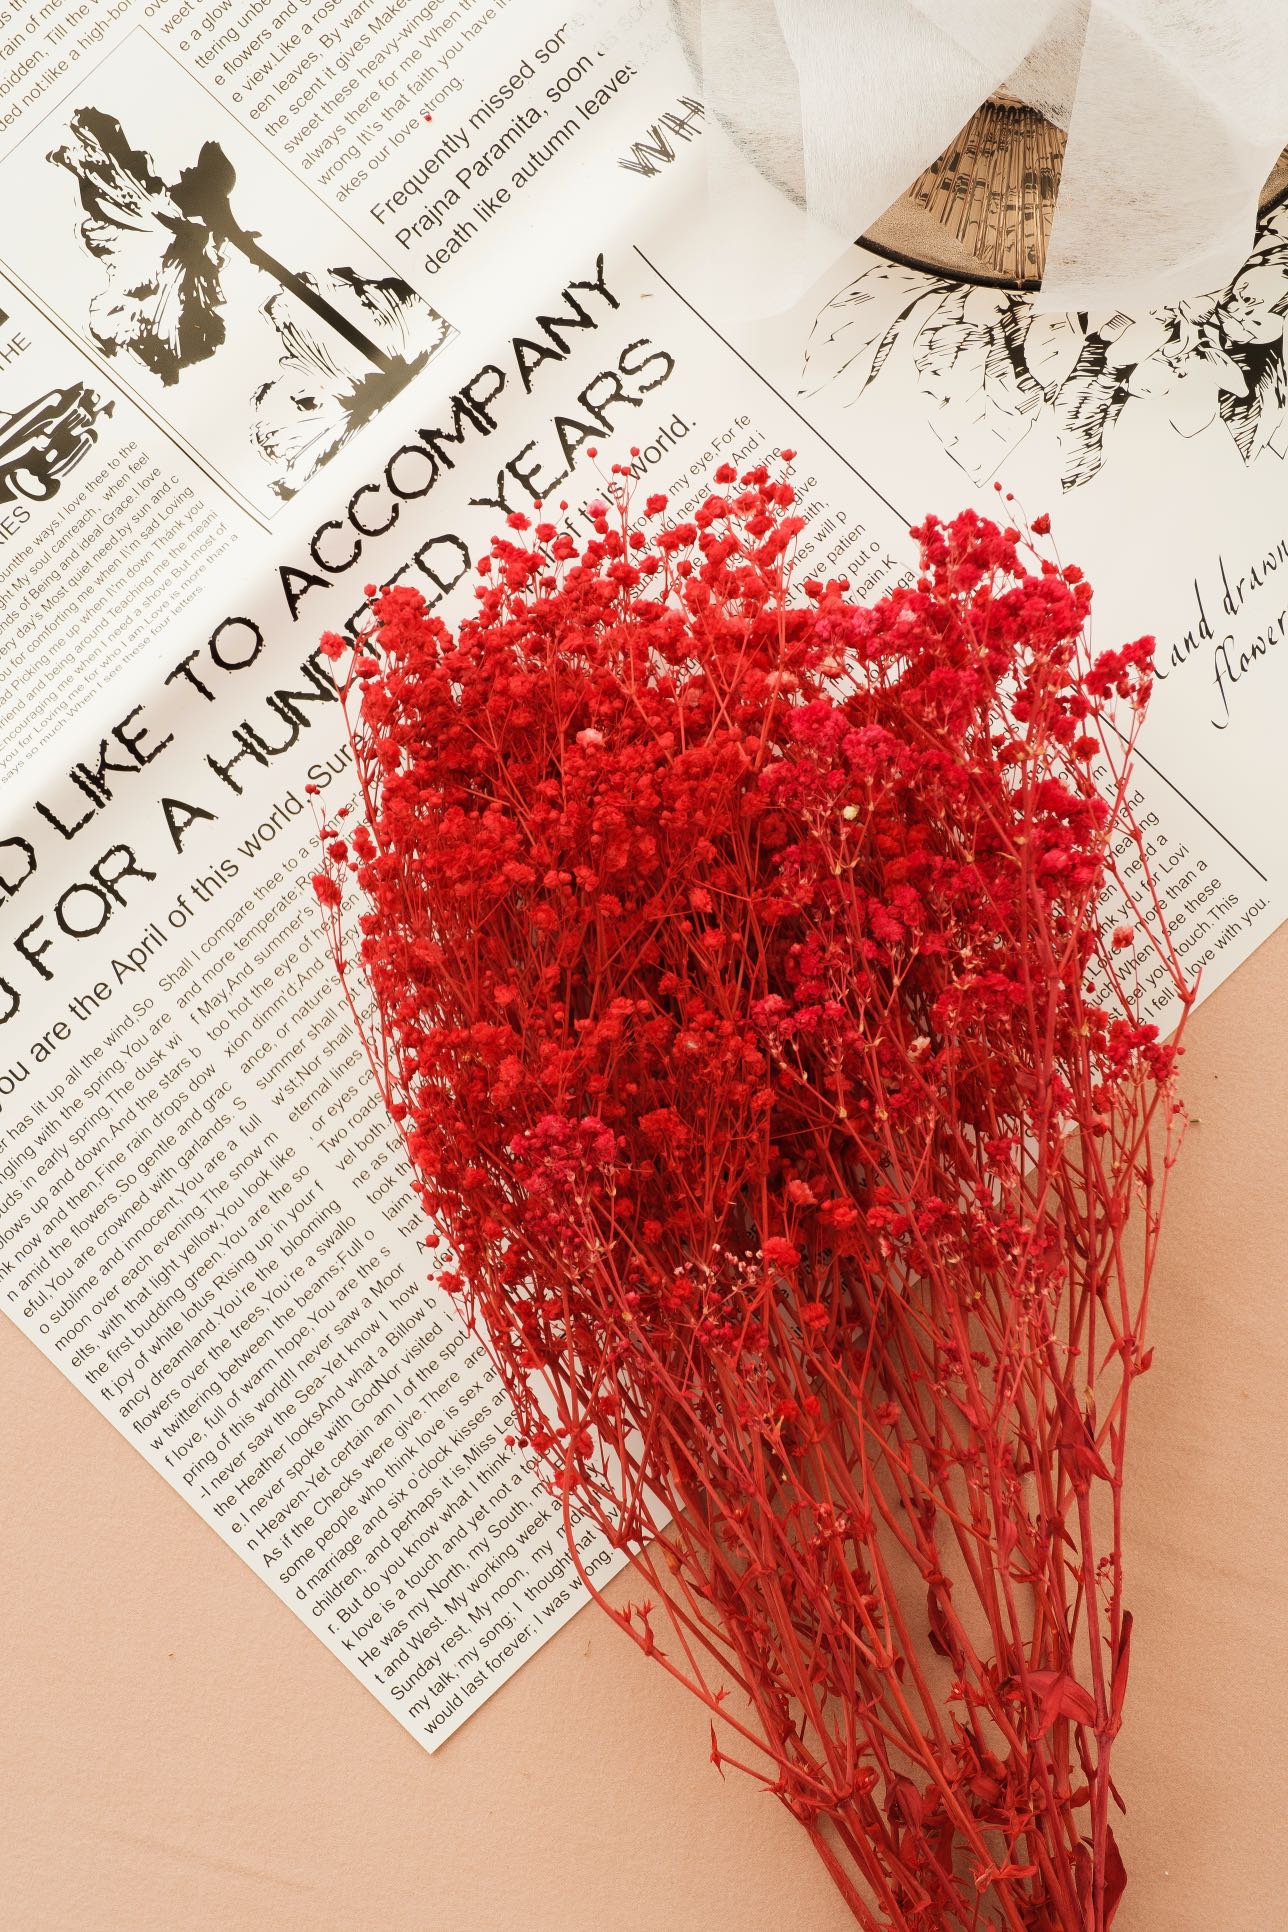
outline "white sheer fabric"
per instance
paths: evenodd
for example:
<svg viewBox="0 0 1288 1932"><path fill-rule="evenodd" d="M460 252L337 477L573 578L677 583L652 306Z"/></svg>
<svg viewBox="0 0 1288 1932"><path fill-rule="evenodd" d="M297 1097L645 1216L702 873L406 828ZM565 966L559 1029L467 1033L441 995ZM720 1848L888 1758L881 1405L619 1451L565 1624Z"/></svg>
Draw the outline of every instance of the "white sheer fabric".
<svg viewBox="0 0 1288 1932"><path fill-rule="evenodd" d="M774 264L782 298L818 263L820 230L848 242L868 228L948 144L987 96L1002 88L1068 129L1068 142L1038 307L1137 311L1228 284L1252 248L1259 192L1288 137L1288 0L672 0L711 109L760 171L805 211L794 250ZM713 143L712 200L730 227L763 220L763 204Z"/></svg>

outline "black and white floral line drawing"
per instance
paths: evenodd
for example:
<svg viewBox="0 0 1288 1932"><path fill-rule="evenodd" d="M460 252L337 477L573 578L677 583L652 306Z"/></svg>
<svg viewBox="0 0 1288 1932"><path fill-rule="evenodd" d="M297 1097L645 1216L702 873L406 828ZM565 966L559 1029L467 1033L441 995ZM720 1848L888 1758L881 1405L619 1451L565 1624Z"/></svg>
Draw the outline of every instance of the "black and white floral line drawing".
<svg viewBox="0 0 1288 1932"><path fill-rule="evenodd" d="M1155 398L1176 434L1190 438L1221 418L1246 464L1269 451L1282 460L1288 452L1288 380L1284 334L1288 303L1288 207L1263 216L1250 257L1228 288L1141 315L1035 314L1028 296L939 276L880 257L828 302L818 315L807 345L800 392L845 408L897 366L910 371L932 429L947 452L977 484L988 481L1040 420L1053 425L1060 450L1060 485L1068 492L1095 478L1109 456L1115 425L1136 398Z"/></svg>
<svg viewBox="0 0 1288 1932"><path fill-rule="evenodd" d="M131 147L118 119L94 107L80 107L70 116L67 141L46 157L76 180L81 211L77 232L86 251L103 266L107 283L89 301L88 332L104 356L131 355L167 387L178 384L187 370L215 355L226 341L224 275L235 257L278 284L258 310L277 338L279 374L256 385L250 396L252 439L260 454L279 468L272 488L285 498L413 377L450 333L449 325L401 279L365 277L350 267L330 267L318 274L292 270L264 245L260 231L244 227L231 210L237 172L218 141L204 141L194 164L167 183L146 151Z"/></svg>
<svg viewBox="0 0 1288 1932"><path fill-rule="evenodd" d="M411 333L427 317L440 324L435 348L447 337L447 325L401 281L394 277L372 280L345 268L330 270L317 282L307 276L309 288L324 297L330 310L354 322L354 331L377 343L387 366L374 369L348 336L318 325L315 307L302 301L298 290L279 290L262 308L280 340L279 373L253 391L253 438L262 455L279 467L284 486L278 494L288 493L293 479L310 476L426 362L433 349L412 354Z"/></svg>

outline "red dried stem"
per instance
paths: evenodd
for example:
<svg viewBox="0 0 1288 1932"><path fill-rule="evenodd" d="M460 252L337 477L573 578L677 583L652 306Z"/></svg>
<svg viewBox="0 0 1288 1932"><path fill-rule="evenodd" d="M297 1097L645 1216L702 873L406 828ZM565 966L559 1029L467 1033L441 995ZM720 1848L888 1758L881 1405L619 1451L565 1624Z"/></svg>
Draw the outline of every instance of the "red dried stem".
<svg viewBox="0 0 1288 1932"><path fill-rule="evenodd" d="M1174 1053L1144 1024L1118 962L1143 933L1185 997L1159 908L1103 941L1098 916L1126 830L1145 861L1128 804L1130 755L1148 685L1151 640L1088 658L1086 585L974 514L921 528L922 579L864 611L833 583L790 603L791 489L757 468L676 527L653 497L638 528L617 482L584 551L552 522L493 546L475 612L453 635L410 589L386 592L345 686L366 821L346 839L330 826L318 889L343 963L345 879L361 888L358 957L370 996L369 1051L428 1212L455 1252L441 1279L485 1338L529 1448L563 1502L568 1541L587 1522L628 1555L648 1595L611 1617L710 1708L713 1760L754 1774L800 1818L860 1925L870 1931L1106 1932L1125 1883L1109 1820L1131 1626L1122 1591L1122 1503L1127 1423L1175 1128ZM1091 772L1100 762L1117 772L1107 802Z"/></svg>

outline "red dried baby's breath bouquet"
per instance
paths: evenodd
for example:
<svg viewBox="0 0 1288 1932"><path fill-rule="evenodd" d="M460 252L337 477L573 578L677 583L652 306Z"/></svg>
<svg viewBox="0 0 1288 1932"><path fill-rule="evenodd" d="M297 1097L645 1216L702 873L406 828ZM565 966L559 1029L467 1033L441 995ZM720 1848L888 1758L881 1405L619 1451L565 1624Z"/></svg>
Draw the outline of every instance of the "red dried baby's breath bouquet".
<svg viewBox="0 0 1288 1932"><path fill-rule="evenodd" d="M1160 913L1103 939L1098 914L1144 849L1128 806L1126 767L1148 686L1151 640L1089 657L1087 585L974 513L921 527L922 577L863 610L834 582L789 601L792 489L757 467L675 525L658 495L637 521L623 482L593 511L593 542L518 516L483 566L476 611L452 632L407 588L386 592L344 681L365 823L325 826L326 864L316 879L343 975L351 974L345 887L354 878L367 1045L427 1213L453 1250L443 1281L483 1336L570 1532L589 1521L631 1559L647 1594L611 1617L710 1707L713 1761L750 1770L798 1817L867 1932L1105 1932L1126 1881L1109 1819L1131 1632L1121 1573L1124 1441L1177 1110L1171 1048L1141 1021L1123 962L1148 941L1182 992ZM1117 771L1106 801L1092 764Z"/></svg>

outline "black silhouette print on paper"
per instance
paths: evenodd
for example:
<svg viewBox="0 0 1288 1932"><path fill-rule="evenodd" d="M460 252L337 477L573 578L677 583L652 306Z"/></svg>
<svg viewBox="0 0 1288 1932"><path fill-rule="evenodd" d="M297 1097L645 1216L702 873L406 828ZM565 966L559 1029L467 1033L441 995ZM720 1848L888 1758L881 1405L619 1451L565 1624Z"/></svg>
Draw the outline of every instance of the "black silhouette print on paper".
<svg viewBox="0 0 1288 1932"><path fill-rule="evenodd" d="M807 344L800 392L845 408L878 383L913 385L928 423L946 451L976 483L988 482L1037 423L1055 430L1062 489L1072 491L1093 480L1111 458L1114 430L1123 414L1148 397L1177 435L1191 438L1221 419L1244 462L1288 455L1288 394L1284 334L1288 302L1288 207L1263 215L1249 260L1227 288L1141 315L1035 314L1028 296L933 274L881 257L821 309Z"/></svg>
<svg viewBox="0 0 1288 1932"><path fill-rule="evenodd" d="M97 441L97 420L111 415L115 404L79 382L66 388L52 390L10 413L0 402L0 504L22 499L44 503L57 495L63 477L83 459Z"/></svg>
<svg viewBox="0 0 1288 1932"><path fill-rule="evenodd" d="M77 232L85 249L103 267L105 284L89 303L88 332L104 356L131 355L167 388L181 383L187 371L217 355L226 341L224 277L236 258L277 286L257 310L271 331L265 347L277 350L277 370L254 385L248 397L252 443L274 470L271 486L278 497L290 498L311 474L408 383L450 333L449 325L403 281L395 276L371 277L339 265L311 273L290 268L233 214L236 170L218 141L204 141L193 163L167 184L146 152L131 146L118 119L94 107L79 107L68 121L68 140L46 157L75 178L82 215Z"/></svg>

